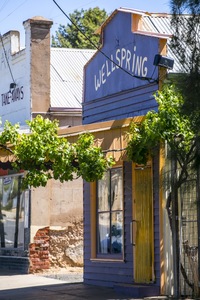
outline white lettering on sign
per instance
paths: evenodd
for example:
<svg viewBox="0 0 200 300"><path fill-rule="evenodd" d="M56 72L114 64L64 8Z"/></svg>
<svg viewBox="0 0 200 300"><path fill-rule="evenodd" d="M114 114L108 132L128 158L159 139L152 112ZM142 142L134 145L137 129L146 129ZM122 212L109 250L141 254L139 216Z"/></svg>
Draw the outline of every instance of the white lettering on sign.
<svg viewBox="0 0 200 300"><path fill-rule="evenodd" d="M122 68L129 72L133 75L141 77L146 77L148 72L148 69L146 65L147 61L148 60L146 56L141 56L136 54L136 46L134 46L133 51L133 53L129 50L125 48L117 49L114 55L114 57L112 53L109 59L105 61L105 62L98 71L98 75L94 75L94 80L95 90L97 91L101 86L102 85L106 83L108 77L111 76L114 71L120 68Z"/></svg>
<svg viewBox="0 0 200 300"><path fill-rule="evenodd" d="M19 87L18 87L8 91L7 93L1 94L2 106L8 105L12 103L23 99L24 97L23 86Z"/></svg>

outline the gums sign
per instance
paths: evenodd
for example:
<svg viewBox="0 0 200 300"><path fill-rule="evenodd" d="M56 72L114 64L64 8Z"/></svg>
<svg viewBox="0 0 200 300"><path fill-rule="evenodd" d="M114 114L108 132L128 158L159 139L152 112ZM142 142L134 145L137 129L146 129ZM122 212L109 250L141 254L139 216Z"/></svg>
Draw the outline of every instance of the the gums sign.
<svg viewBox="0 0 200 300"><path fill-rule="evenodd" d="M13 89L8 91L7 93L1 94L1 98L2 106L8 105L20 100L23 100L24 97L23 86L19 87L17 87Z"/></svg>

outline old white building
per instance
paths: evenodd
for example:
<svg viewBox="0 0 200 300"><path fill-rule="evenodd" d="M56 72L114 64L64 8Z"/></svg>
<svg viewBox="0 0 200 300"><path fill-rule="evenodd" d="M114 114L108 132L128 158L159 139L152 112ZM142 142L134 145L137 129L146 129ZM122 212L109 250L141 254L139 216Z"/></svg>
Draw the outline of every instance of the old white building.
<svg viewBox="0 0 200 300"><path fill-rule="evenodd" d="M50 48L51 37L49 32L53 22L38 16L24 21L25 35L25 48L21 50L19 31L10 31L0 37L0 90L1 94L0 113L2 124L7 120L14 124L19 122L22 131L27 131L26 120L31 120L39 114L52 120L57 118L61 127L69 127L82 124L82 99L83 67L94 53L94 50L88 50L57 48ZM16 174L10 169L9 154L2 152L0 166L0 257L0 268L18 268L22 271L33 272L50 266L50 262L62 266L66 264L74 264L81 265L83 261L82 236L82 217L83 213L82 204L82 179L78 179L72 182L62 184L58 181L50 180L45 188L33 188L24 192L19 192L20 182L22 174ZM77 255L70 249L77 248Z"/></svg>

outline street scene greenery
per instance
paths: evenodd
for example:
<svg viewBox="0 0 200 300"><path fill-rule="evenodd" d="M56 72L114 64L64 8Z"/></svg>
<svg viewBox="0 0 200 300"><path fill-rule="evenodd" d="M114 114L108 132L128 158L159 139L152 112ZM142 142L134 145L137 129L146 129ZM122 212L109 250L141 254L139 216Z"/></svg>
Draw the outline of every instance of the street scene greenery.
<svg viewBox="0 0 200 300"><path fill-rule="evenodd" d="M69 19L70 17L71 22L67 24L60 24L56 32L55 37L53 34L52 41L52 46L55 47L78 48L81 49L95 49L100 46L100 35L95 33L106 19L108 16L105 10L98 7L94 7L96 8L91 8L87 10L82 9L80 10L76 10L71 14L69 14Z"/></svg>
<svg viewBox="0 0 200 300"><path fill-rule="evenodd" d="M178 272L174 272L174 297L179 297L180 268L185 281L193 290L195 296L199 296L199 286L190 282L185 271L180 263L180 248L178 216L178 205L180 195L179 190L182 185L186 183L191 173L195 173L196 187L196 205L200 200L200 189L198 182L200 175L200 43L199 35L200 13L200 0L170 0L172 16L171 27L174 31L169 46L179 63L180 71L172 78L168 77L168 82L154 95L157 102L157 110L147 112L141 124L132 123L128 135L127 158L131 161L145 166L158 150L161 145L168 147L170 154L170 192L168 196L166 207L170 221L172 236L172 249L174 260L173 269ZM23 187L46 185L48 180L53 178L62 182L72 180L80 176L89 182L101 179L106 170L114 164L112 157L107 158L100 147L95 146L94 136L89 133L81 134L75 143L69 143L66 137L58 137L58 122L37 116L33 121L27 121L31 133L20 133L18 124L5 123L4 128L0 136L0 146L14 155L15 161L12 165L15 170L25 170L25 175L23 179ZM101 10L97 7L89 10L76 10L70 16L72 23L64 25L59 25L56 35L52 37L52 47L83 48L93 49L100 46L101 42L100 37L95 32L102 24L108 16L105 10ZM200 249L198 249L198 259L200 256ZM198 241L200 235L198 231ZM199 211L198 223L200 215Z"/></svg>
<svg viewBox="0 0 200 300"><path fill-rule="evenodd" d="M189 117L182 112L182 108L184 101L182 96L174 86L165 86L162 91L158 91L155 97L158 104L158 111L149 111L146 115L144 120L141 124L131 123L130 134L130 138L127 149L127 154L129 159L140 164L146 164L148 160L153 153L154 149L160 145L160 143L166 141L172 150L176 152L176 156L181 166L185 166L186 162L189 163L194 159L194 140L195 136Z"/></svg>
<svg viewBox="0 0 200 300"><path fill-rule="evenodd" d="M53 178L62 182L69 181L81 176L87 181L92 181L100 179L108 168L112 166L113 162L111 157L106 159L100 147L95 146L94 141L94 137L89 133L87 133L80 135L76 143L69 143L66 138L60 137L58 135L58 122L43 118L43 117L39 115L31 121L26 121L30 129L30 133L20 133L18 124L13 125L7 121L4 126L4 130L0 136L0 146L2 147L14 155L15 161L12 165L15 170L26 170L25 176L23 179L23 187L34 186L34 187L45 186L48 180Z"/></svg>
<svg viewBox="0 0 200 300"><path fill-rule="evenodd" d="M200 274L200 264L197 262L200 256L199 242L197 248L197 261L191 267L191 271L194 275L192 281L189 278L180 258L181 249L184 248L185 254L189 260L194 259L188 249L192 248L189 241L185 241L181 245L179 224L180 208L184 203L184 199L180 199L181 192L181 188L185 189L188 182L188 191L191 187L192 177L195 182L195 186L196 192L193 200L196 206L198 225L197 240L199 240L200 232L199 220L200 214L199 204L200 200L200 189L199 185L200 173L200 65L200 45L199 41L200 7L200 0L170 0L172 14L171 27L174 31L169 47L179 62L179 70L174 78L168 78L168 84L164 85L162 89L156 93L155 98L158 105L158 111L149 111L141 124L132 124L129 135L130 139L128 144L127 151L128 159L137 163L146 165L148 160L152 158L162 143L168 151L165 154L166 163L170 161L170 175L163 184L169 186L166 202L166 212L167 210L172 236L172 243L174 279L174 297L180 297L180 279L182 275L186 284L191 288L194 296L199 298L200 292L198 281Z"/></svg>

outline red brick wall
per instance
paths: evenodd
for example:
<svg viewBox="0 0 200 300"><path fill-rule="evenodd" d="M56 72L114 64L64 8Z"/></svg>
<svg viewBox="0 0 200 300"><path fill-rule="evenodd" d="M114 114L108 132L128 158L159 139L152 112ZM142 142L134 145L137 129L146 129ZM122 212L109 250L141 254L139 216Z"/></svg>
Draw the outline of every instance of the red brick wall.
<svg viewBox="0 0 200 300"><path fill-rule="evenodd" d="M29 246L30 266L29 273L33 273L42 271L43 270L49 269L50 265L49 258L49 227L45 227L38 230L34 238L34 243L31 243Z"/></svg>

